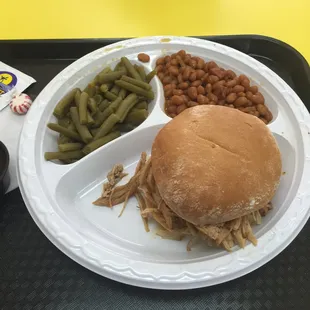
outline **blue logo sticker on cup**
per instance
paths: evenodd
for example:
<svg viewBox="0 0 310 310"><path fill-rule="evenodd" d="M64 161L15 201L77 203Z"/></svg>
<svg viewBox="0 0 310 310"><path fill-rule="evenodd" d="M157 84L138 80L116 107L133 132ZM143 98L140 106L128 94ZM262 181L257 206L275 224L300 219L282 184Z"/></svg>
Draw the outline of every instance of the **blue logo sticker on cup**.
<svg viewBox="0 0 310 310"><path fill-rule="evenodd" d="M14 88L17 83L17 78L13 73L6 71L0 71L0 96L8 92L13 88Z"/></svg>

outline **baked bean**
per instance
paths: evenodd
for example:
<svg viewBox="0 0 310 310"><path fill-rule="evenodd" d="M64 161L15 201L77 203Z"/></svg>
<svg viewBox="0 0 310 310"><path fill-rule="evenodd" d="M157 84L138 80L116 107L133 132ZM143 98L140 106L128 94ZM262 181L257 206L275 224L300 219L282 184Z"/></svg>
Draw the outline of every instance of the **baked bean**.
<svg viewBox="0 0 310 310"><path fill-rule="evenodd" d="M144 53L139 53L138 56L137 55L139 61L146 63L150 61L150 56Z"/></svg>
<svg viewBox="0 0 310 310"><path fill-rule="evenodd" d="M219 85L215 88L213 86L214 90L213 88L213 94L215 94L218 98L219 99L224 99L226 98L226 94L227 88L225 86Z"/></svg>
<svg viewBox="0 0 310 310"><path fill-rule="evenodd" d="M202 83L202 81L201 80L197 80L193 82L192 81L191 86L196 87L200 86Z"/></svg>
<svg viewBox="0 0 310 310"><path fill-rule="evenodd" d="M162 81L165 76L165 73L163 72L159 72L157 75L160 80Z"/></svg>
<svg viewBox="0 0 310 310"><path fill-rule="evenodd" d="M203 69L205 64L205 63L203 59L199 58L199 60L197 62L197 69Z"/></svg>
<svg viewBox="0 0 310 310"><path fill-rule="evenodd" d="M183 98L183 102L186 104L188 104L190 98L186 95L184 95L184 94L180 96Z"/></svg>
<svg viewBox="0 0 310 310"><path fill-rule="evenodd" d="M259 105L260 104L264 104L265 101L263 95L261 93L257 92L254 96L253 94L251 101L255 104Z"/></svg>
<svg viewBox="0 0 310 310"><path fill-rule="evenodd" d="M267 115L266 113L265 118L269 123L273 118L272 113L271 113L267 107L266 106L267 110Z"/></svg>
<svg viewBox="0 0 310 310"><path fill-rule="evenodd" d="M225 100L220 100L218 101L218 105L224 106L223 105L225 104Z"/></svg>
<svg viewBox="0 0 310 310"><path fill-rule="evenodd" d="M175 95L173 96L172 96L171 100L171 104L178 105L180 105L184 103L183 98L180 96Z"/></svg>
<svg viewBox="0 0 310 310"><path fill-rule="evenodd" d="M234 78L233 80L227 81L226 84L227 87L231 87L231 88L237 85L237 82Z"/></svg>
<svg viewBox="0 0 310 310"><path fill-rule="evenodd" d="M159 65L164 65L165 63L165 58L164 57L160 57L162 58L158 58L156 61L156 65L158 66Z"/></svg>
<svg viewBox="0 0 310 310"><path fill-rule="evenodd" d="M196 75L197 79L201 79L205 74L205 72L203 70L199 69L197 70L196 71Z"/></svg>
<svg viewBox="0 0 310 310"><path fill-rule="evenodd" d="M209 71L209 64L207 63L205 63L203 69L206 73L207 72Z"/></svg>
<svg viewBox="0 0 310 310"><path fill-rule="evenodd" d="M254 114L253 115L257 117L261 116L259 115L261 114L257 111L254 111Z"/></svg>
<svg viewBox="0 0 310 310"><path fill-rule="evenodd" d="M172 59L176 58L177 54L178 53L173 53L171 56Z"/></svg>
<svg viewBox="0 0 310 310"><path fill-rule="evenodd" d="M214 102L217 103L218 101L218 97L212 93L210 93L206 96L208 96L209 100Z"/></svg>
<svg viewBox="0 0 310 310"><path fill-rule="evenodd" d="M183 90L179 89L173 89L172 91L173 95L175 95L179 96L183 95Z"/></svg>
<svg viewBox="0 0 310 310"><path fill-rule="evenodd" d="M177 115L184 111L187 107L184 103L180 105L179 105L176 110L176 113Z"/></svg>
<svg viewBox="0 0 310 310"><path fill-rule="evenodd" d="M236 78L236 74L231 70L226 70L225 73L225 77L229 79L235 79Z"/></svg>
<svg viewBox="0 0 310 310"><path fill-rule="evenodd" d="M213 101L211 101L210 100L209 105L217 105L217 103Z"/></svg>
<svg viewBox="0 0 310 310"><path fill-rule="evenodd" d="M188 65L191 59L192 58L188 55L187 54L184 58L184 63Z"/></svg>
<svg viewBox="0 0 310 310"><path fill-rule="evenodd" d="M248 104L246 105L250 106L254 106L253 105L252 101L248 100Z"/></svg>
<svg viewBox="0 0 310 310"><path fill-rule="evenodd" d="M177 59L173 59L172 58L171 63L173 66L177 66L178 64L178 60Z"/></svg>
<svg viewBox="0 0 310 310"><path fill-rule="evenodd" d="M221 68L217 67L214 67L210 69L209 72L210 74L215 75L220 79L220 80L224 78L225 74L225 73Z"/></svg>
<svg viewBox="0 0 310 310"><path fill-rule="evenodd" d="M189 77L189 79L192 83L193 82L197 80L196 72L192 72Z"/></svg>
<svg viewBox="0 0 310 310"><path fill-rule="evenodd" d="M246 91L245 90L244 87L240 85L237 85L233 87L233 92L237 93L242 92Z"/></svg>
<svg viewBox="0 0 310 310"><path fill-rule="evenodd" d="M239 76L239 81L241 82L242 81L246 81L250 83L250 81L246 75L242 74Z"/></svg>
<svg viewBox="0 0 310 310"><path fill-rule="evenodd" d="M247 80L245 79L240 82L240 84L246 89L244 90L248 90L250 87L250 82Z"/></svg>
<svg viewBox="0 0 310 310"><path fill-rule="evenodd" d="M178 76L179 72L178 68L176 66L172 65L168 70L170 74L174 76Z"/></svg>
<svg viewBox="0 0 310 310"><path fill-rule="evenodd" d="M187 105L189 106L187 107L193 107L198 105L199 104L195 101L189 101Z"/></svg>
<svg viewBox="0 0 310 310"><path fill-rule="evenodd" d="M251 86L250 88L249 86L249 90L252 94L256 94L258 91L258 87L256 86Z"/></svg>
<svg viewBox="0 0 310 310"><path fill-rule="evenodd" d="M173 118L177 116L177 114L176 113L172 113L168 115L172 118Z"/></svg>
<svg viewBox="0 0 310 310"><path fill-rule="evenodd" d="M185 50L181 50L177 52L177 55L181 56L182 58L186 56L186 54Z"/></svg>
<svg viewBox="0 0 310 310"><path fill-rule="evenodd" d="M209 74L207 73L205 73L203 77L201 79L204 83L208 83L208 78Z"/></svg>
<svg viewBox="0 0 310 310"><path fill-rule="evenodd" d="M190 71L190 67L186 67L183 73L183 79L184 81L188 81L189 77L191 73Z"/></svg>
<svg viewBox="0 0 310 310"><path fill-rule="evenodd" d="M177 77L178 81L179 84L183 82L183 77L181 73L179 73Z"/></svg>
<svg viewBox="0 0 310 310"><path fill-rule="evenodd" d="M233 103L237 98L237 94L235 93L230 93L226 98L226 102L231 103Z"/></svg>
<svg viewBox="0 0 310 310"><path fill-rule="evenodd" d="M171 61L171 57L168 55L164 57L164 61L165 63L169 63Z"/></svg>
<svg viewBox="0 0 310 310"><path fill-rule="evenodd" d="M234 106L236 107L239 107L247 105L248 101L249 100L245 97L241 97L237 98L234 102Z"/></svg>
<svg viewBox="0 0 310 310"><path fill-rule="evenodd" d="M171 62L167 62L165 65L165 68L168 69L172 66Z"/></svg>
<svg viewBox="0 0 310 310"><path fill-rule="evenodd" d="M179 84L178 87L178 88L183 90L188 88L189 87L189 83L187 82L183 82Z"/></svg>
<svg viewBox="0 0 310 310"><path fill-rule="evenodd" d="M174 84L178 84L178 82L177 78L172 76L171 79L171 83Z"/></svg>
<svg viewBox="0 0 310 310"><path fill-rule="evenodd" d="M212 85L209 83L207 84L205 89L207 93L211 93L212 91Z"/></svg>
<svg viewBox="0 0 310 310"><path fill-rule="evenodd" d="M229 87L227 87L226 90L226 96L227 96L231 93L233 92L233 88Z"/></svg>
<svg viewBox="0 0 310 310"><path fill-rule="evenodd" d="M255 112L256 110L256 108L254 107L245 107L243 108L237 108L241 111L247 113L251 112Z"/></svg>
<svg viewBox="0 0 310 310"><path fill-rule="evenodd" d="M197 62L195 60L191 59L189 63L190 67L193 67L191 68L195 69L197 65Z"/></svg>
<svg viewBox="0 0 310 310"><path fill-rule="evenodd" d="M188 90L188 95L190 99L195 100L196 100L198 94L197 93L197 88L195 87L190 87Z"/></svg>
<svg viewBox="0 0 310 310"><path fill-rule="evenodd" d="M158 65L156 68L157 73L164 71L164 66L162 65Z"/></svg>
<svg viewBox="0 0 310 310"><path fill-rule="evenodd" d="M252 100L253 94L251 91L247 91L246 94L247 99Z"/></svg>
<svg viewBox="0 0 310 310"><path fill-rule="evenodd" d="M266 106L263 104L258 104L256 107L257 111L261 114L260 115L264 116L267 115L268 111Z"/></svg>
<svg viewBox="0 0 310 310"><path fill-rule="evenodd" d="M205 91L204 87L200 85L200 86L197 87L197 93L203 95L205 95ZM193 87L193 82L192 85Z"/></svg>
<svg viewBox="0 0 310 310"><path fill-rule="evenodd" d="M216 82L212 85L213 90L214 89L218 88L222 86L226 83L225 80L220 80Z"/></svg>
<svg viewBox="0 0 310 310"><path fill-rule="evenodd" d="M167 108L167 112L170 113L176 113L177 106L175 105L169 105Z"/></svg>
<svg viewBox="0 0 310 310"><path fill-rule="evenodd" d="M208 68L209 70L213 68L217 68L218 66L214 61L210 61L208 64Z"/></svg>
<svg viewBox="0 0 310 310"><path fill-rule="evenodd" d="M266 118L261 117L258 118L261 120L266 124L270 123L265 119Z"/></svg>
<svg viewBox="0 0 310 310"><path fill-rule="evenodd" d="M209 103L209 99L205 96L200 94L197 96L197 102L200 104L205 104Z"/></svg>
<svg viewBox="0 0 310 310"><path fill-rule="evenodd" d="M209 75L207 79L207 82L211 84L213 84L219 81L219 78L217 76L213 75Z"/></svg>
<svg viewBox="0 0 310 310"><path fill-rule="evenodd" d="M168 89L170 90L166 90L165 89L164 94L166 98L170 98L173 94L172 89ZM169 85L171 85L170 83Z"/></svg>
<svg viewBox="0 0 310 310"><path fill-rule="evenodd" d="M244 92L240 92L236 95L239 97L246 97L246 94Z"/></svg>

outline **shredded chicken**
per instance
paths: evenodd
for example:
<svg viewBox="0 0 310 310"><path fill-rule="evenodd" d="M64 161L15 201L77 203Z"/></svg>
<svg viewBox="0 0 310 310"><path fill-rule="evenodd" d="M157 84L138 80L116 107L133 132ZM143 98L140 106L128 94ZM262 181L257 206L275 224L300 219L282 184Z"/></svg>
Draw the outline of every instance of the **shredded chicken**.
<svg viewBox="0 0 310 310"><path fill-rule="evenodd" d="M107 176L108 182L103 185L103 194L93 204L100 206L112 207L123 202L124 204L119 216L123 214L128 201L130 197L135 196L139 206L140 213L146 233L150 231L148 223L149 219L152 219L160 225L160 229L155 233L165 239L181 240L186 236L191 236L187 246L189 252L199 238L206 241L207 245L212 246L220 246L229 251L236 245L244 248L248 239L253 245L257 245L257 240L253 233L251 225L256 224L261 224L262 219L272 208L271 203L259 210L247 215L227 222L214 225L207 225L200 227L186 221L178 216L169 208L161 197L153 176L151 158L147 158L147 154L143 152L136 168L134 176L124 185L116 186L119 181L127 175L123 170L123 166L119 164L114 166Z"/></svg>

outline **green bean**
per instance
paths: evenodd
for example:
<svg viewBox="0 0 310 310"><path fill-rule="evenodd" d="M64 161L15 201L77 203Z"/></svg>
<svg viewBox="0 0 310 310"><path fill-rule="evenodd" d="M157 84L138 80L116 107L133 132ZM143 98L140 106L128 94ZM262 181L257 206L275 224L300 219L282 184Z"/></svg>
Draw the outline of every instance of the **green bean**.
<svg viewBox="0 0 310 310"><path fill-rule="evenodd" d="M78 88L74 88L63 97L57 104L55 108L53 113L57 118L61 118L65 116L68 112L70 108L75 97L75 95L78 90Z"/></svg>
<svg viewBox="0 0 310 310"><path fill-rule="evenodd" d="M100 129L101 128L94 128L90 130L92 135L95 136L98 132Z"/></svg>
<svg viewBox="0 0 310 310"><path fill-rule="evenodd" d="M154 94L152 91L148 91L139 87L129 83L121 80L118 80L114 83L125 89L138 95L140 95L148 99L154 99Z"/></svg>
<svg viewBox="0 0 310 310"><path fill-rule="evenodd" d="M146 82L149 83L150 83L153 78L157 73L155 69L154 70L147 74L146 78Z"/></svg>
<svg viewBox="0 0 310 310"><path fill-rule="evenodd" d="M101 112L105 110L110 104L110 102L106 99L105 99L100 103L99 107L99 111L101 111Z"/></svg>
<svg viewBox="0 0 310 310"><path fill-rule="evenodd" d="M142 79L139 74L134 67L126 57L122 57L121 60L122 62L126 68L130 76L135 79L142 81Z"/></svg>
<svg viewBox="0 0 310 310"><path fill-rule="evenodd" d="M111 72L111 69L108 67L105 68L97 74L93 80L94 83L97 84L99 83L99 78L100 74L103 74Z"/></svg>
<svg viewBox="0 0 310 310"><path fill-rule="evenodd" d="M100 127L105 120L115 111L109 107L107 107L103 112L99 113L96 114L95 125L94 123L93 128L95 128Z"/></svg>
<svg viewBox="0 0 310 310"><path fill-rule="evenodd" d="M114 128L112 129L115 130L119 130L121 132L129 132L136 128L137 127L131 124L124 123L122 124L116 124Z"/></svg>
<svg viewBox="0 0 310 310"><path fill-rule="evenodd" d="M127 94L127 90L123 88L122 87L118 95L120 97L123 99L125 98Z"/></svg>
<svg viewBox="0 0 310 310"><path fill-rule="evenodd" d="M145 74L144 66L134 65L135 68L139 74L143 82L147 81L146 80L146 72Z"/></svg>
<svg viewBox="0 0 310 310"><path fill-rule="evenodd" d="M124 123L132 124L132 125L136 126L140 125L143 121L145 121L148 116L148 112L145 110L142 109L138 110L134 110L130 111L124 121Z"/></svg>
<svg viewBox="0 0 310 310"><path fill-rule="evenodd" d="M88 123L87 112L87 103L89 99L89 97L88 93L84 92L82 92L80 98L80 103L78 107L79 115L80 124L85 125Z"/></svg>
<svg viewBox="0 0 310 310"><path fill-rule="evenodd" d="M108 134L117 122L119 122L120 119L119 118L116 114L111 114L101 125L99 130L94 137L94 140L96 140Z"/></svg>
<svg viewBox="0 0 310 310"><path fill-rule="evenodd" d="M89 111L87 111L87 125L90 125L91 126L95 124L95 121L91 115Z"/></svg>
<svg viewBox="0 0 310 310"><path fill-rule="evenodd" d="M148 103L145 101L140 101L142 102L138 102L134 107L134 109L146 109L147 111L148 107Z"/></svg>
<svg viewBox="0 0 310 310"><path fill-rule="evenodd" d="M142 81L137 80L124 75L124 76L121 77L121 81L122 80L129 83L142 88L146 90L150 90L152 89L150 85Z"/></svg>
<svg viewBox="0 0 310 310"><path fill-rule="evenodd" d="M121 61L118 63L117 63L114 69L114 71L117 71L126 70L126 69L122 63Z"/></svg>
<svg viewBox="0 0 310 310"><path fill-rule="evenodd" d="M93 97L96 93L96 85L91 83L89 83L83 91L84 92L88 94L90 96L88 97Z"/></svg>
<svg viewBox="0 0 310 310"><path fill-rule="evenodd" d="M80 124L78 111L76 107L71 107L70 109L72 120L76 128L82 139L85 143L89 143L92 139L93 138L87 127L87 126Z"/></svg>
<svg viewBox="0 0 310 310"><path fill-rule="evenodd" d="M73 141L69 138L61 134L60 134L57 141L58 144L63 144L72 142Z"/></svg>
<svg viewBox="0 0 310 310"><path fill-rule="evenodd" d="M79 134L78 133L66 128L61 126L57 124L52 123L48 123L50 124L47 124L47 127L52 130L64 135L65 136L74 140L79 141L83 141Z"/></svg>
<svg viewBox="0 0 310 310"><path fill-rule="evenodd" d="M123 70L121 71L117 71L101 74L99 76L99 83L103 84L104 83L113 82L118 79L123 75L127 73Z"/></svg>
<svg viewBox="0 0 310 310"><path fill-rule="evenodd" d="M78 89L75 94L74 101L76 106L78 107L80 102L80 97L81 93L80 89Z"/></svg>
<svg viewBox="0 0 310 310"><path fill-rule="evenodd" d="M108 85L106 84L102 84L100 87L100 91L104 93L108 91L109 89Z"/></svg>
<svg viewBox="0 0 310 310"><path fill-rule="evenodd" d="M73 151L82 149L83 145L82 143L66 143L64 144L60 144L58 145L59 151L64 152Z"/></svg>
<svg viewBox="0 0 310 310"><path fill-rule="evenodd" d="M104 97L109 100L112 101L116 99L117 97L117 96L109 91L105 91L107 92L104 92Z"/></svg>
<svg viewBox="0 0 310 310"><path fill-rule="evenodd" d="M53 160L57 159L61 160L74 159L79 159L86 155L80 150L76 150L78 151L60 152L45 152L44 156L46 160Z"/></svg>
<svg viewBox="0 0 310 310"><path fill-rule="evenodd" d="M83 149L83 153L87 155L100 147L117 138L121 135L119 131L114 131L116 132L112 132L107 135L103 137L93 141L86 145Z"/></svg>
<svg viewBox="0 0 310 310"><path fill-rule="evenodd" d="M72 121L71 124L66 128L75 132L77 132L76 128L73 123Z"/></svg>
<svg viewBox="0 0 310 310"><path fill-rule="evenodd" d="M103 99L104 98L100 95L98 94L94 96L93 99L94 99L97 106L99 106Z"/></svg>
<svg viewBox="0 0 310 310"><path fill-rule="evenodd" d="M98 110L97 105L97 104L94 98L89 98L89 101L88 99L87 105L89 109L90 110L92 115L96 114L97 110Z"/></svg>
<svg viewBox="0 0 310 310"><path fill-rule="evenodd" d="M113 109L114 113L118 108L119 106L122 101L122 98L121 97L117 97L110 105L110 108Z"/></svg>
<svg viewBox="0 0 310 310"><path fill-rule="evenodd" d="M65 117L63 118L58 120L58 123L60 126L68 128L68 127L71 123L71 119L67 117Z"/></svg>
<svg viewBox="0 0 310 310"><path fill-rule="evenodd" d="M110 91L116 95L118 95L121 89L119 86L115 85L114 85Z"/></svg>
<svg viewBox="0 0 310 310"><path fill-rule="evenodd" d="M122 101L117 110L116 113L119 118L120 122L122 123L126 117L128 113L137 102L137 95L133 93L131 93Z"/></svg>

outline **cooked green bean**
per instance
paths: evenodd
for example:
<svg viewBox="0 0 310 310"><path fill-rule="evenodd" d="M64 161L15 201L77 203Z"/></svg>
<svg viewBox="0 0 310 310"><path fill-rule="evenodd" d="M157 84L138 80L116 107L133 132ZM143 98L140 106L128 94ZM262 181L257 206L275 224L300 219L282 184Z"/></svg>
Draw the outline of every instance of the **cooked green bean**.
<svg viewBox="0 0 310 310"><path fill-rule="evenodd" d="M72 142L72 138L71 140L70 138L65 136L61 134L60 134L58 138L57 143L60 144L70 143Z"/></svg>
<svg viewBox="0 0 310 310"><path fill-rule="evenodd" d="M74 101L76 106L78 107L80 102L80 97L81 93L80 89L78 89L75 94Z"/></svg>
<svg viewBox="0 0 310 310"><path fill-rule="evenodd" d="M103 99L104 98L100 95L98 94L94 96L93 99L94 99L97 106L99 106Z"/></svg>
<svg viewBox="0 0 310 310"><path fill-rule="evenodd" d="M127 94L127 90L123 88L122 87L118 95L120 97L123 99L125 98Z"/></svg>
<svg viewBox="0 0 310 310"><path fill-rule="evenodd" d="M124 75L124 76L121 77L121 80L125 81L129 83L142 88L146 90L150 90L152 89L150 85L142 81L137 80Z"/></svg>
<svg viewBox="0 0 310 310"><path fill-rule="evenodd" d="M124 121L124 123L128 123L133 125L136 126L140 125L143 121L145 121L148 116L148 114L147 110L139 109L141 110L134 110L130 111Z"/></svg>
<svg viewBox="0 0 310 310"><path fill-rule="evenodd" d="M97 74L93 80L94 83L97 84L99 83L99 75L102 74L100 75L111 72L111 69L108 67L105 68Z"/></svg>
<svg viewBox="0 0 310 310"><path fill-rule="evenodd" d="M109 89L108 84L102 84L100 87L100 91L104 93L108 91Z"/></svg>
<svg viewBox="0 0 310 310"><path fill-rule="evenodd" d="M146 82L149 83L150 83L153 78L157 73L155 69L154 70L147 74L146 78Z"/></svg>
<svg viewBox="0 0 310 310"><path fill-rule="evenodd" d="M90 130L92 135L95 136L98 132L100 129L101 128L94 128Z"/></svg>
<svg viewBox="0 0 310 310"><path fill-rule="evenodd" d="M60 144L58 145L59 151L64 152L73 151L82 149L83 145L82 143L66 143L64 144Z"/></svg>
<svg viewBox="0 0 310 310"><path fill-rule="evenodd" d="M131 124L124 123L122 124L116 124L114 128L112 129L115 130L119 130L121 132L129 132L136 128L137 127Z"/></svg>
<svg viewBox="0 0 310 310"><path fill-rule="evenodd" d="M118 80L114 83L125 89L129 91L142 96L148 99L154 99L154 94L151 90L147 91L148 90L142 89L142 88L129 83L122 80Z"/></svg>
<svg viewBox="0 0 310 310"><path fill-rule="evenodd" d="M99 107L99 111L101 111L101 112L105 110L110 104L110 102L106 99L105 99L100 103Z"/></svg>
<svg viewBox="0 0 310 310"><path fill-rule="evenodd" d="M89 111L87 111L87 125L90 125L91 126L95 124L95 120L94 119L91 115Z"/></svg>
<svg viewBox="0 0 310 310"><path fill-rule="evenodd" d="M145 101L140 101L142 102L138 102L134 107L134 109L148 109L148 103Z"/></svg>
<svg viewBox="0 0 310 310"><path fill-rule="evenodd" d="M61 119L58 119L58 124L64 127L68 128L68 126L72 123L70 118L66 117L65 117Z"/></svg>
<svg viewBox="0 0 310 310"><path fill-rule="evenodd" d="M82 139L85 143L89 143L92 139L93 138L86 125L82 125L79 120L79 115L78 111L76 107L72 107L70 108L71 116L72 120L76 128Z"/></svg>
<svg viewBox="0 0 310 310"><path fill-rule="evenodd" d="M95 123L93 126L93 128L95 128L100 127L105 120L115 111L109 107L107 107L103 112L99 113L96 114Z"/></svg>
<svg viewBox="0 0 310 310"><path fill-rule="evenodd" d="M55 108L53 113L57 118L61 118L65 116L68 112L70 108L75 97L75 95L78 90L78 88L74 88L63 97L57 104Z"/></svg>
<svg viewBox="0 0 310 310"><path fill-rule="evenodd" d="M76 128L73 123L72 121L71 124L66 128L74 132L77 132Z"/></svg>
<svg viewBox="0 0 310 310"><path fill-rule="evenodd" d="M117 96L109 91L105 91L107 92L104 92L104 97L109 100L112 101L116 99L117 97Z"/></svg>
<svg viewBox="0 0 310 310"><path fill-rule="evenodd" d="M117 122L119 122L120 119L119 118L116 114L111 114L101 125L99 130L94 137L94 140L96 140L108 134L112 129Z"/></svg>
<svg viewBox="0 0 310 310"><path fill-rule="evenodd" d="M118 95L121 89L119 86L115 85L114 85L110 91L116 95Z"/></svg>
<svg viewBox="0 0 310 310"><path fill-rule="evenodd" d="M90 110L92 115L96 114L96 113L98 109L97 104L94 98L89 98L88 103L87 101L87 105L89 109ZM96 96L98 96L97 94Z"/></svg>
<svg viewBox="0 0 310 310"><path fill-rule="evenodd" d="M113 132L112 132L103 137L93 141L86 145L83 149L83 153L87 155L100 147L117 138L120 137L121 133L119 131L115 131Z"/></svg>
<svg viewBox="0 0 310 310"><path fill-rule="evenodd" d="M113 109L114 113L118 108L119 106L122 101L122 98L121 97L117 97L110 105L110 108Z"/></svg>
<svg viewBox="0 0 310 310"><path fill-rule="evenodd" d="M121 62L117 63L114 69L114 71L119 71L126 70L126 69L122 62L120 61Z"/></svg>
<svg viewBox="0 0 310 310"><path fill-rule="evenodd" d="M78 133L66 128L61 126L58 124L52 123L48 123L47 126L49 128L52 130L64 135L65 136L74 140L79 141L83 141L79 134Z"/></svg>
<svg viewBox="0 0 310 310"><path fill-rule="evenodd" d="M116 113L121 123L123 122L129 112L132 108L137 102L137 95L133 93L131 93L122 101L117 110Z"/></svg>
<svg viewBox="0 0 310 310"><path fill-rule="evenodd" d="M143 82L147 81L146 80L146 72L145 74L144 66L134 65L135 68L139 74Z"/></svg>
<svg viewBox="0 0 310 310"><path fill-rule="evenodd" d="M126 57L122 57L121 60L124 65L126 68L130 76L135 79L142 81L142 79L139 74L131 63Z"/></svg>
<svg viewBox="0 0 310 310"><path fill-rule="evenodd" d="M86 155L80 150L76 150L78 151L60 152L45 152L44 156L46 160L56 160L56 159L60 160L75 159L79 159Z"/></svg>
<svg viewBox="0 0 310 310"><path fill-rule="evenodd" d="M83 91L84 92L88 94L90 96L88 97L93 97L96 93L96 85L91 83L89 83Z"/></svg>
<svg viewBox="0 0 310 310"><path fill-rule="evenodd" d="M79 116L80 124L85 125L88 123L87 110L87 105L89 98L89 97L88 93L84 92L82 92L80 98L80 103L78 107Z"/></svg>
<svg viewBox="0 0 310 310"><path fill-rule="evenodd" d="M104 83L114 82L114 81L118 79L123 75L127 73L123 70L121 71L117 71L101 74L99 76L99 83L103 84Z"/></svg>

